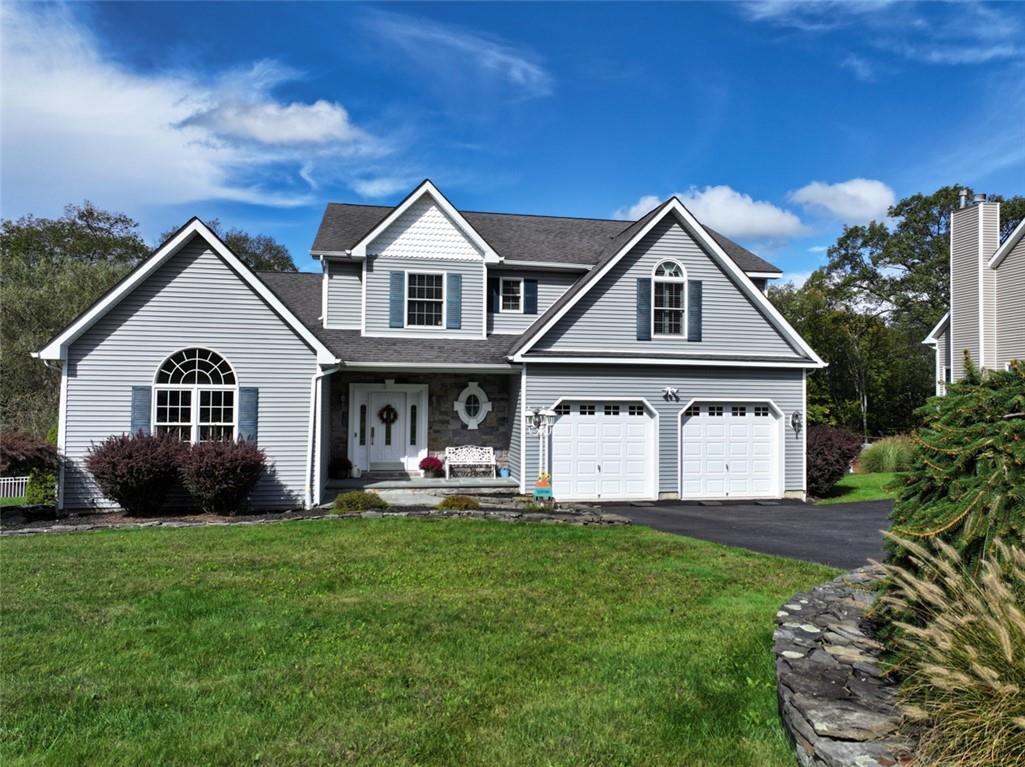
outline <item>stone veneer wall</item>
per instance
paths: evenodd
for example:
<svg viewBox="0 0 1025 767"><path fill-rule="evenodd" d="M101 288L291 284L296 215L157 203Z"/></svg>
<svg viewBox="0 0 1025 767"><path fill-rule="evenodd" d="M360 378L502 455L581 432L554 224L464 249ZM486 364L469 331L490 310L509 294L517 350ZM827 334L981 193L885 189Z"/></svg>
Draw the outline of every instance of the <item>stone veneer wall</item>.
<svg viewBox="0 0 1025 767"><path fill-rule="evenodd" d="M795 742L797 760L801 767L893 767L904 762L913 751L914 743L900 731L901 718L894 681L884 675L880 658L884 646L873 637L874 629L864 616L877 597L873 590L885 574L881 567L870 564L793 597L777 611L774 641L779 707L784 726Z"/></svg>
<svg viewBox="0 0 1025 767"><path fill-rule="evenodd" d="M471 444L494 447L499 468L507 464L512 431L514 406L512 399L517 376L474 373L458 374L407 374L387 372L339 373L330 377L330 455L332 459L347 457L349 413L348 408L348 387L350 383L383 383L387 379L399 384L426 384L428 388L428 450L433 455L443 454L446 447ZM476 430L470 430L460 419L453 405L469 381L476 381L490 400L492 409Z"/></svg>

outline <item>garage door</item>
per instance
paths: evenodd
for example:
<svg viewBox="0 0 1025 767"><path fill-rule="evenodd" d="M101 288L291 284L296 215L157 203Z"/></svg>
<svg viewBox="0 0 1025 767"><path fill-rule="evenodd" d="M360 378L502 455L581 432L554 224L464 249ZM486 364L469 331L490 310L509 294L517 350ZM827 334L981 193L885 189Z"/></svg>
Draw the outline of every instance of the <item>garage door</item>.
<svg viewBox="0 0 1025 767"><path fill-rule="evenodd" d="M681 432L681 497L689 498L764 497L779 497L780 431L778 416L768 404L717 402L700 402L690 405L682 417Z"/></svg>
<svg viewBox="0 0 1025 767"><path fill-rule="evenodd" d="M653 442L654 434L653 417L642 404L622 402L561 403L556 408L557 419L552 432L552 458L553 494L557 500L606 500L654 497L653 484L655 460Z"/></svg>

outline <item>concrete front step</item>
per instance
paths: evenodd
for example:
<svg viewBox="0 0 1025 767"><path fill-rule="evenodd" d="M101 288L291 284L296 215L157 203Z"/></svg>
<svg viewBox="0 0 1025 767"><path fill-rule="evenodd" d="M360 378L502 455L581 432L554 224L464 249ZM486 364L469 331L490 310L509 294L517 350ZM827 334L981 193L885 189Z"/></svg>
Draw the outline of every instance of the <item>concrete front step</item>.
<svg viewBox="0 0 1025 767"><path fill-rule="evenodd" d="M510 478L411 478L393 478L385 479L365 476L358 479L333 480L328 483L327 488L329 492L339 493L355 489L378 492L388 490L398 490L414 494L449 495L453 494L480 495L502 494L513 495L518 493L519 486L517 480Z"/></svg>

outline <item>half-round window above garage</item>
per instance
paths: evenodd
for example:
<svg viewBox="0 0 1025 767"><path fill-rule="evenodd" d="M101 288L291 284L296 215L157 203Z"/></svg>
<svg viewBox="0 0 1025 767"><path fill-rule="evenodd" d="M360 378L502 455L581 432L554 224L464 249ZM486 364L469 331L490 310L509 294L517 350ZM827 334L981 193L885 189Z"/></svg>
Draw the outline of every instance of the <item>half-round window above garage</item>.
<svg viewBox="0 0 1025 767"><path fill-rule="evenodd" d="M234 386L236 382L235 375L229 363L217 353L207 349L193 348L177 352L167 359L158 372L156 380L156 384L183 385Z"/></svg>

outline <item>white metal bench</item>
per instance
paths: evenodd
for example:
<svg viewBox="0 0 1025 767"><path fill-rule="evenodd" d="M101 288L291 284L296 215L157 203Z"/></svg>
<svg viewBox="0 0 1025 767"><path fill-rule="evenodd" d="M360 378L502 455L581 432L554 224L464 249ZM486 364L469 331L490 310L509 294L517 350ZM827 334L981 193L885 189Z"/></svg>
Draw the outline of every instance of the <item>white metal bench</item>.
<svg viewBox="0 0 1025 767"><path fill-rule="evenodd" d="M450 478L451 469L457 467L490 468L492 476L496 476L497 468L493 447L487 447L468 445L467 446L445 447L445 478Z"/></svg>

